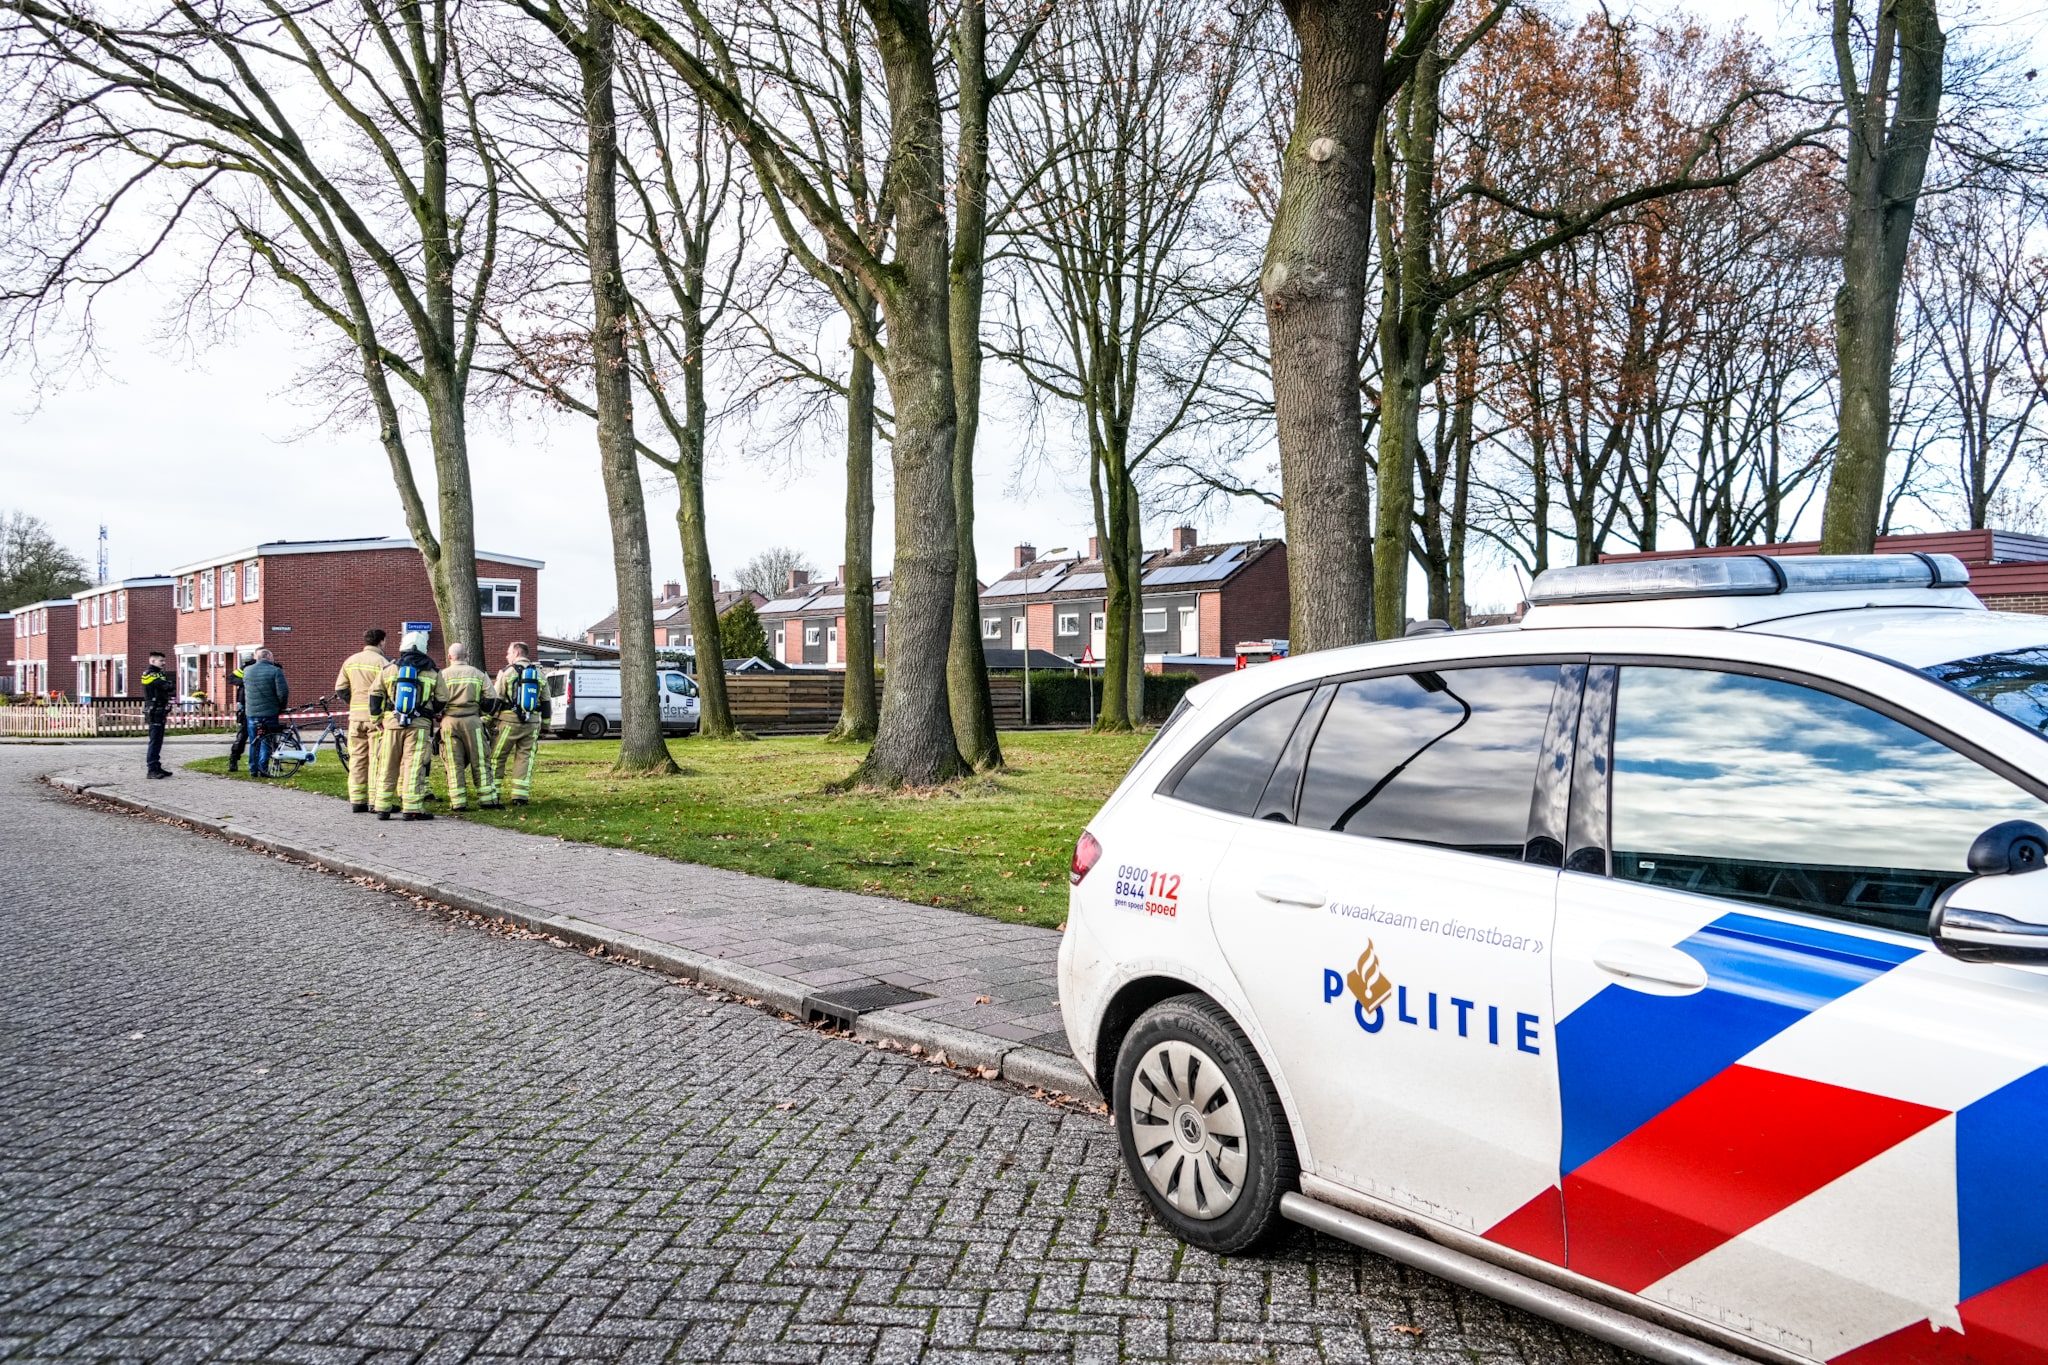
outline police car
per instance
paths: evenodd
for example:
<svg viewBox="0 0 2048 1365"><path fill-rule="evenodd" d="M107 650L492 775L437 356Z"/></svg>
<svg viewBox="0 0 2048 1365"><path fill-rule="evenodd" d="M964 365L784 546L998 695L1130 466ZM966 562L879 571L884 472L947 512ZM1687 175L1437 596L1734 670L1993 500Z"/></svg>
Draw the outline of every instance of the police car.
<svg viewBox="0 0 2048 1365"><path fill-rule="evenodd" d="M1385 1253L1663 1361L2048 1362L2048 874L2048 619L1985 611L1952 556L1767 557L1759 555L1574 567L1541 574L1518 626L1432 634L1297 657L1209 681L1191 692L1078 842L1059 979L1069 1042L1110 1102L1127 1166L1158 1216L1188 1242L1226 1254L1254 1246L1287 1218Z"/></svg>

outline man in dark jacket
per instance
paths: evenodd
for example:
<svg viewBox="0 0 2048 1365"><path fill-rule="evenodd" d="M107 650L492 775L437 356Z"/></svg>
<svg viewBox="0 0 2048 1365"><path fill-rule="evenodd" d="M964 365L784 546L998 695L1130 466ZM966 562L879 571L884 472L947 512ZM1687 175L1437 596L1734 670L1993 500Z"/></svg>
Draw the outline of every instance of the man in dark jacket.
<svg viewBox="0 0 2048 1365"><path fill-rule="evenodd" d="M246 710L250 749L250 770L253 777L264 778L269 776L269 760L279 726L279 718L288 704L289 690L284 671L275 661L272 651L266 648L257 650L256 659L242 670L242 699Z"/></svg>
<svg viewBox="0 0 2048 1365"><path fill-rule="evenodd" d="M165 667L165 655L160 651L151 651L148 665L141 678L148 735L145 775L149 778L167 778L172 775L162 767L161 754L169 710L175 695L175 685Z"/></svg>

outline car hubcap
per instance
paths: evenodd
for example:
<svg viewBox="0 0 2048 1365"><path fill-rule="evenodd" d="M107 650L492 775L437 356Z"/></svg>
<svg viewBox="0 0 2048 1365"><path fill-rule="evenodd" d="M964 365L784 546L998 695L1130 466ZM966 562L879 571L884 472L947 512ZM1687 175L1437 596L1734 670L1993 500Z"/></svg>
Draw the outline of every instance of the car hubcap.
<svg viewBox="0 0 2048 1365"><path fill-rule="evenodd" d="M1131 1084L1128 1118L1142 1168L1160 1196L1186 1217L1207 1222L1230 1211L1241 1195L1248 1161L1242 1113L1221 1068L1199 1048L1177 1039L1151 1048L1140 1062Z"/></svg>

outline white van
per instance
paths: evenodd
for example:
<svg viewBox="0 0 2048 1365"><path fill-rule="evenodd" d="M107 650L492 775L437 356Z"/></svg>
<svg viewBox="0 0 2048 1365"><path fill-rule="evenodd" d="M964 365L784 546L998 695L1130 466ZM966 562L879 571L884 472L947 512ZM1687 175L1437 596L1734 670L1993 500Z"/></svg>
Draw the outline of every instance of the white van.
<svg viewBox="0 0 2048 1365"><path fill-rule="evenodd" d="M550 733L594 739L617 733L621 723L620 671L617 665L576 664L549 669L546 674L553 710L546 727ZM666 667L658 670L663 731L684 735L696 733L700 722L700 705L696 681L679 669Z"/></svg>

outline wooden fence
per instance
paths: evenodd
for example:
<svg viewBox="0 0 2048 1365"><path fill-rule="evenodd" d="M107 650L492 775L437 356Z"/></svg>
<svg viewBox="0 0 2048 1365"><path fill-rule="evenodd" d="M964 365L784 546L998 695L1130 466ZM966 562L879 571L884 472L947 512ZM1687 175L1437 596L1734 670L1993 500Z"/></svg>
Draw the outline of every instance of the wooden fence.
<svg viewBox="0 0 2048 1365"><path fill-rule="evenodd" d="M725 686L736 725L758 734L828 733L837 724L843 705L845 675L838 673L809 673L801 674L728 674Z"/></svg>

